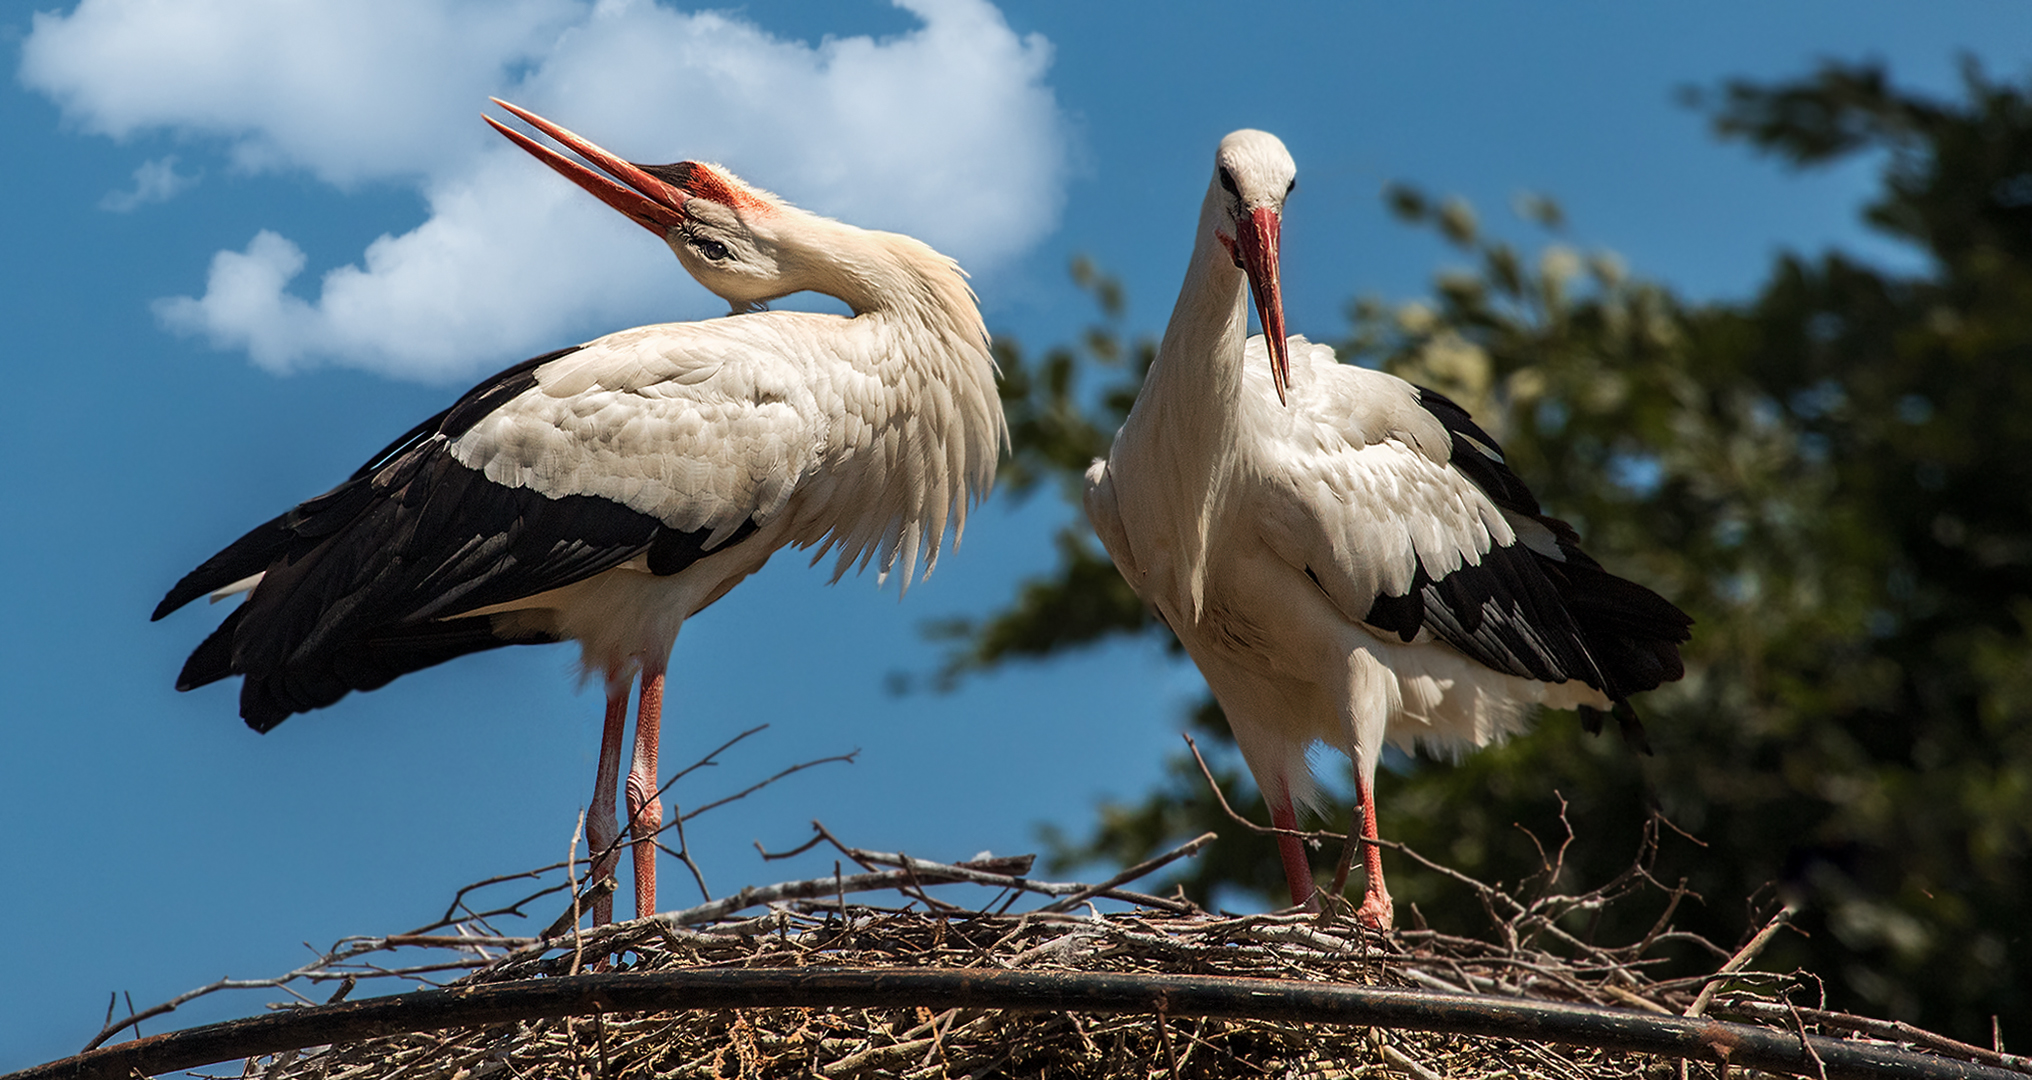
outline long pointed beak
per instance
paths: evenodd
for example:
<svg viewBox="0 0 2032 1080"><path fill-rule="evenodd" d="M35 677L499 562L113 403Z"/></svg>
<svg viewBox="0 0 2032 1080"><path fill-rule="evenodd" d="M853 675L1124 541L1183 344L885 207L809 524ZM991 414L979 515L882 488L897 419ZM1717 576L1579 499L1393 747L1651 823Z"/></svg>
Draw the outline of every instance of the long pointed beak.
<svg viewBox="0 0 2032 1080"><path fill-rule="evenodd" d="M568 179L662 238L687 220L683 207L690 195L574 133L531 112L495 97L491 100L619 181L592 169L487 116L483 117L492 127Z"/></svg>
<svg viewBox="0 0 2032 1080"><path fill-rule="evenodd" d="M1276 209L1264 207L1253 210L1248 218L1238 223L1234 251L1246 274L1271 358L1273 379L1281 404L1285 404L1290 383L1290 371L1279 275L1279 246L1281 218Z"/></svg>

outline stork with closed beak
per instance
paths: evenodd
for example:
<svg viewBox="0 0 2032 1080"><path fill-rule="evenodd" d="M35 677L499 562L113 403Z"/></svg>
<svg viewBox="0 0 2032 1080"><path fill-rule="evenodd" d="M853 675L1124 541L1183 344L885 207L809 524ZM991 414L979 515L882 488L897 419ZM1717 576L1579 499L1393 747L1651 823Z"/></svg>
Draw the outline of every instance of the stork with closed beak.
<svg viewBox="0 0 2032 1080"><path fill-rule="evenodd" d="M1691 619L1656 593L1607 572L1581 551L1573 528L1545 515L1489 436L1453 401L1390 375L1338 362L1332 350L1284 333L1278 257L1282 212L1297 170L1280 139L1243 129L1221 141L1183 286L1153 364L1109 455L1087 471L1086 512L1120 572L1178 637L1217 698L1270 809L1292 901L1317 907L1316 886L1297 827L1297 810L1318 800L1306 750L1317 741L1343 749L1355 763L1360 837L1377 840L1374 780L1383 743L1458 752L1518 731L1532 705L1612 711L1632 739L1642 739L1627 697L1683 675L1677 644L1687 640ZM1394 917L1376 844L1364 843L1366 894L1357 914L1368 925L1387 929ZM1265 331L1245 343L1250 295ZM1600 713L1582 714L1598 730Z"/></svg>
<svg viewBox="0 0 2032 1080"><path fill-rule="evenodd" d="M931 573L949 527L957 544L968 508L987 493L1006 434L986 331L962 272L952 260L907 236L858 228L804 211L710 163L636 166L525 110L496 102L599 169L595 170L489 118L505 136L665 241L689 274L732 306L730 317L633 328L521 362L487 379L374 455L342 484L251 530L179 581L153 613L157 620L201 595L248 595L190 657L176 683L184 691L241 674L240 714L255 731L467 653L513 644L577 641L585 673L604 679L608 705L588 832L596 880L612 871L618 770L632 684L641 682L626 799L634 854L636 915L655 911L654 835L662 824L656 764L666 665L681 625L788 546L836 554L833 578L874 561L883 577ZM756 311L763 302L807 289L843 300L853 315ZM611 899L597 905L596 920L611 919Z"/></svg>

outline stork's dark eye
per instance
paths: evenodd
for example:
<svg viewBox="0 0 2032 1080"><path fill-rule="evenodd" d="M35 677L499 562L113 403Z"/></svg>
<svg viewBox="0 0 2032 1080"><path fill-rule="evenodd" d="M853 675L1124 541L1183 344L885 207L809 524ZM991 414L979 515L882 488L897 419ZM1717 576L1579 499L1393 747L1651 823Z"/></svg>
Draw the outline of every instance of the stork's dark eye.
<svg viewBox="0 0 2032 1080"><path fill-rule="evenodd" d="M717 262L726 260L730 254L728 248L723 244L713 239L694 235L689 238L691 244L698 253L710 261Z"/></svg>
<svg viewBox="0 0 2032 1080"><path fill-rule="evenodd" d="M1218 171L1219 181L1225 190L1238 199L1240 198L1237 184L1228 168L1222 165Z"/></svg>
<svg viewBox="0 0 2032 1080"><path fill-rule="evenodd" d="M1296 183L1295 177L1288 182L1285 194L1287 198L1295 189Z"/></svg>

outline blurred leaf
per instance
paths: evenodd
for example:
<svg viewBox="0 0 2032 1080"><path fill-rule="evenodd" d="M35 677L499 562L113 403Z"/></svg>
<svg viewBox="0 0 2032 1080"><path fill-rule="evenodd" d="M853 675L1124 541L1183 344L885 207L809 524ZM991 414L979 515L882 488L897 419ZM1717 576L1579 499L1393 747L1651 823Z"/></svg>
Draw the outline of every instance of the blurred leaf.
<svg viewBox="0 0 2032 1080"><path fill-rule="evenodd" d="M1406 185L1392 184L1385 187L1384 198L1388 209L1401 220L1410 223L1422 222L1430 212L1430 206L1421 191Z"/></svg>
<svg viewBox="0 0 2032 1080"><path fill-rule="evenodd" d="M1549 231L1563 230L1565 223L1564 211L1558 202L1549 196L1533 192L1521 192L1513 198L1513 211L1521 218Z"/></svg>
<svg viewBox="0 0 2032 1080"><path fill-rule="evenodd" d="M1455 197L1444 200L1439 213L1438 222L1442 235L1449 241L1459 247L1470 248L1476 243L1478 236L1478 223L1473 208L1465 200Z"/></svg>

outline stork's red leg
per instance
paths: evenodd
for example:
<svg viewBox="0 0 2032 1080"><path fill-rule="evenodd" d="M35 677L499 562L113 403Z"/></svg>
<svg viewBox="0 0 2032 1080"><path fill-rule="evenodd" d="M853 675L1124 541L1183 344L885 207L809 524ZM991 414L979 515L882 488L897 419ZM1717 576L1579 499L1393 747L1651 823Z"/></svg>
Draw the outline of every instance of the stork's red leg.
<svg viewBox="0 0 2032 1080"><path fill-rule="evenodd" d="M1357 919L1374 929L1387 930L1393 925L1394 909L1384 882L1379 845L1365 842L1362 846L1365 872L1367 880L1364 901L1356 913ZM1376 809L1372 785L1357 775L1357 790L1362 816L1362 837L1372 842L1378 838Z"/></svg>
<svg viewBox="0 0 2032 1080"><path fill-rule="evenodd" d="M627 784L630 830L634 838L635 915L639 918L656 912L655 837L662 824L662 809L658 791L658 752L664 681L663 664L644 665L641 680L633 763Z"/></svg>
<svg viewBox="0 0 2032 1080"><path fill-rule="evenodd" d="M1293 904L1311 911L1319 910L1317 892L1304 842L1300 837L1288 833L1279 833L1276 838ZM1273 827L1283 830L1297 830L1297 821L1294 807L1288 794L1281 793L1269 798Z"/></svg>
<svg viewBox="0 0 2032 1080"><path fill-rule="evenodd" d="M614 846L619 834L616 812L619 768L630 685L630 681L619 681L610 674L607 680L607 701L595 791L587 814L586 829L590 852L595 858L588 881L596 882L613 874L619 853ZM603 892L593 904L594 926L612 922L612 894Z"/></svg>

